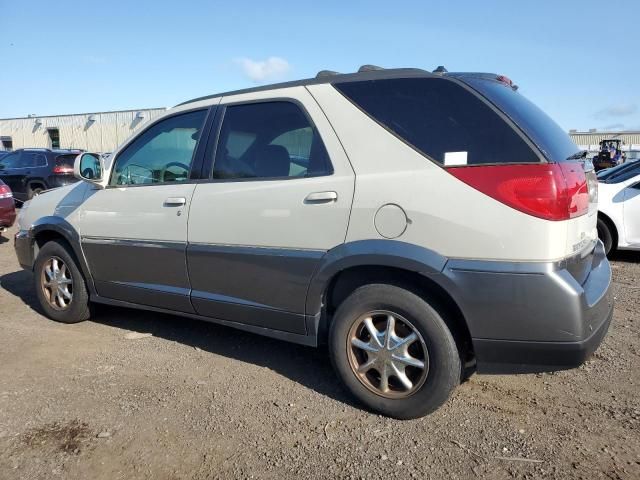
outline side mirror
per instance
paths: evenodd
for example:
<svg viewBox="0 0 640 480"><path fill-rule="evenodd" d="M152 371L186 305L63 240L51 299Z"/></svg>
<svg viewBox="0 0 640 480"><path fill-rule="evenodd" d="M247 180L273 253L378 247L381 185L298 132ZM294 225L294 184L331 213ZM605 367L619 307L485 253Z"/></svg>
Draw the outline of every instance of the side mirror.
<svg viewBox="0 0 640 480"><path fill-rule="evenodd" d="M104 171L102 158L99 155L91 153L82 153L76 157L74 164L74 174L76 178L92 183L102 188L103 171Z"/></svg>

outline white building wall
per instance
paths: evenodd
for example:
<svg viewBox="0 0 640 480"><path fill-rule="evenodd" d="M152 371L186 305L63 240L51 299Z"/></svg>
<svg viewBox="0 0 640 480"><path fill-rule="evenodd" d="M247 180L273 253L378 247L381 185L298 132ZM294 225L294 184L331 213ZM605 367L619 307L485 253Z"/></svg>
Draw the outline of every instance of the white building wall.
<svg viewBox="0 0 640 480"><path fill-rule="evenodd" d="M102 112L71 115L35 117L26 118L0 119L0 139L11 138L14 149L31 147L38 148L51 148L50 140L48 132L48 128L58 128L61 148L76 148L94 152L110 152L115 150L117 146L143 127L149 120L153 120L164 113L166 108L109 112ZM0 142L0 150L5 149ZM139 118L139 112L144 118Z"/></svg>

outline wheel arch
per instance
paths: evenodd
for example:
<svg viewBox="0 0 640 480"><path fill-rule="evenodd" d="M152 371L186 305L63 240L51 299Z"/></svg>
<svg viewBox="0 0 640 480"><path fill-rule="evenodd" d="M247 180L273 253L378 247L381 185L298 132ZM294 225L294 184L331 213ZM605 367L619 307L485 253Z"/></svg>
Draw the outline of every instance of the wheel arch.
<svg viewBox="0 0 640 480"><path fill-rule="evenodd" d="M443 270L448 259L426 248L402 242L385 240L368 240L344 244L327 253L313 279L307 297L307 314L316 318L315 332L319 343L325 343L333 314L339 304L358 287L373 283L387 283L407 289L429 302L443 317L455 338L464 361L474 356L470 333L461 308L448 291L435 279Z"/></svg>
<svg viewBox="0 0 640 480"><path fill-rule="evenodd" d="M48 187L47 183L44 178L35 177L34 178L30 178L27 182L27 186L30 190L34 185L39 185L43 187L44 190L48 189Z"/></svg>
<svg viewBox="0 0 640 480"><path fill-rule="evenodd" d="M599 210L598 213L598 218L602 220L610 229L613 239L613 249L617 248L619 244L619 230L615 222L610 216L603 212Z"/></svg>
<svg viewBox="0 0 640 480"><path fill-rule="evenodd" d="M90 293L94 294L95 290L88 266L81 247L80 236L73 226L63 218L55 216L47 216L39 218L31 227L30 232L32 239L33 258L36 258L40 249L46 243L53 240L62 240L69 246L71 252L84 276Z"/></svg>

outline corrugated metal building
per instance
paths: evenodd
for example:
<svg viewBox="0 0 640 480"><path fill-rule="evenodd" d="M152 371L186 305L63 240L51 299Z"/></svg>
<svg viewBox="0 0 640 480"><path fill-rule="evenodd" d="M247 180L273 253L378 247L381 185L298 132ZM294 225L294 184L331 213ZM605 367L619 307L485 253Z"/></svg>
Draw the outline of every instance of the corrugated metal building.
<svg viewBox="0 0 640 480"><path fill-rule="evenodd" d="M167 110L161 107L151 109L144 109L51 116L33 116L17 118L0 119L0 150L9 150L21 148L75 148L95 152L110 152L143 126L146 122L163 114ZM588 131L569 130L569 134L574 142L583 150L597 151L600 140L620 138L623 142L622 150L640 150L640 131L599 131L592 129Z"/></svg>
<svg viewBox="0 0 640 480"><path fill-rule="evenodd" d="M9 150L28 147L41 148L75 148L95 152L110 152L143 126L146 122L163 114L167 110L163 108L147 109L77 114L56 116L33 116L18 118L0 119L0 150Z"/></svg>
<svg viewBox="0 0 640 480"><path fill-rule="evenodd" d="M598 151L599 147L599 142L603 140L614 139L620 139L623 143L621 147L622 151L635 150L640 150L640 131L597 131L595 128L585 132L574 130L570 130L569 134L574 142L583 150Z"/></svg>

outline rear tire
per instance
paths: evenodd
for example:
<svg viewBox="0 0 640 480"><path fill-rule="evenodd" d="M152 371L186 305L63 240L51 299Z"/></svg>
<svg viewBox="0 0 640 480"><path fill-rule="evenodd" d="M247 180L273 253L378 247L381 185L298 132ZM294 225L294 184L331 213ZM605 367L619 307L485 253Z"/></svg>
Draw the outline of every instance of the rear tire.
<svg viewBox="0 0 640 480"><path fill-rule="evenodd" d="M34 186L29 186L28 193L28 200L30 200L34 197L42 193L45 189L43 186L39 185L32 185Z"/></svg>
<svg viewBox="0 0 640 480"><path fill-rule="evenodd" d="M410 291L389 284L372 284L358 288L340 304L331 323L329 335L329 353L336 373L348 390L369 409L377 413L400 419L413 419L429 414L444 404L461 379L461 358L454 339L441 315L423 299Z"/></svg>
<svg viewBox="0 0 640 480"><path fill-rule="evenodd" d="M608 224L601 218L597 218L597 228L598 236L603 243L606 255L615 250L614 242L613 238L613 234Z"/></svg>
<svg viewBox="0 0 640 480"><path fill-rule="evenodd" d="M79 268L75 257L66 244L58 240L53 240L48 242L40 249L34 265L34 284L38 300L41 308L48 317L54 320L65 323L77 323L90 318L90 312L89 297L84 278Z"/></svg>

